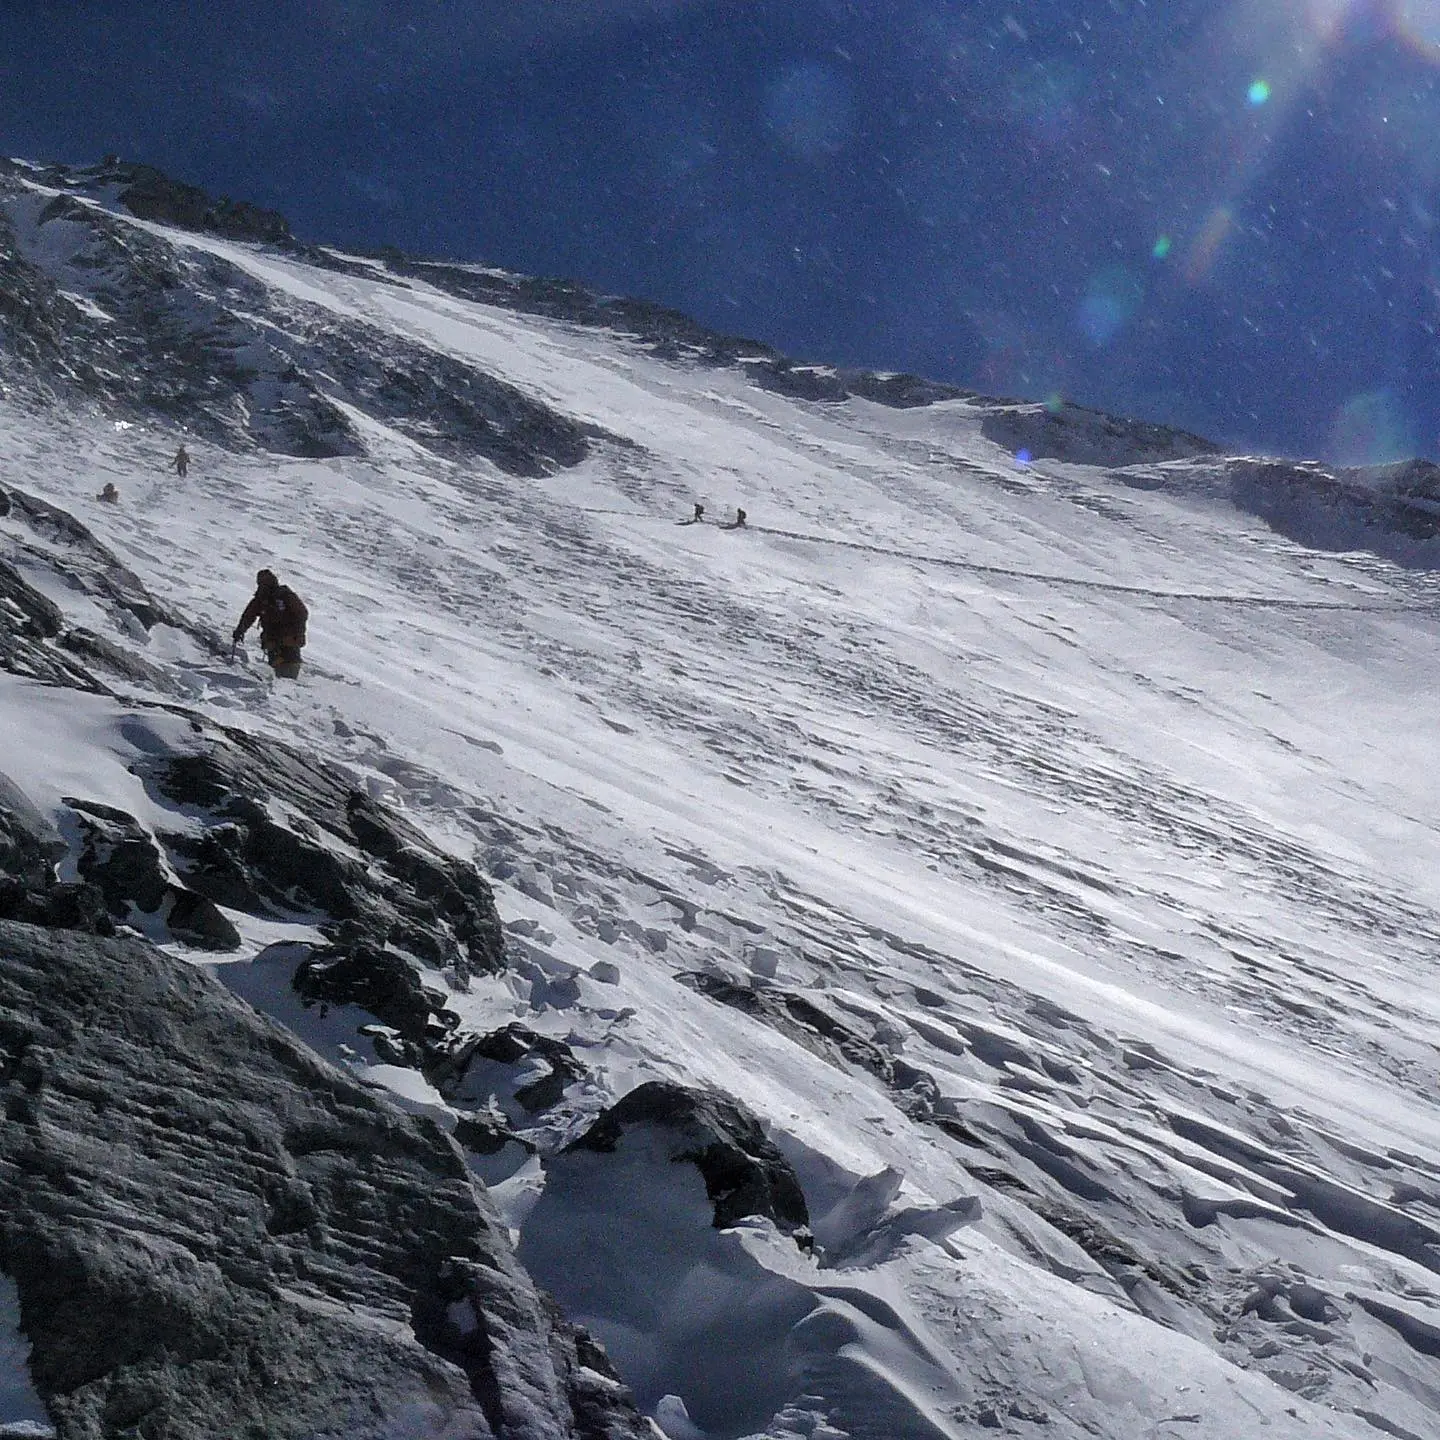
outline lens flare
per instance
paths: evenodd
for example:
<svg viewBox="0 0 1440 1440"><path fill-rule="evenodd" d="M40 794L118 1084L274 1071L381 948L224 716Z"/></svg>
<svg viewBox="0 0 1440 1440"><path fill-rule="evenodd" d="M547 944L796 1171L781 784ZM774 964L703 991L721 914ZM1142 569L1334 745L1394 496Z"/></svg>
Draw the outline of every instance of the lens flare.
<svg viewBox="0 0 1440 1440"><path fill-rule="evenodd" d="M1352 396L1339 407L1331 428L1329 459L1336 463L1349 466L1381 465L1408 458L1416 453L1411 425L1402 402L1391 386L1381 386L1376 389Z"/></svg>
<svg viewBox="0 0 1440 1440"><path fill-rule="evenodd" d="M1097 348L1107 346L1128 323L1144 300L1144 285L1138 278L1121 266L1108 268L1092 277L1078 309L1077 321L1083 334Z"/></svg>
<svg viewBox="0 0 1440 1440"><path fill-rule="evenodd" d="M1234 224L1234 214L1228 205L1219 205L1210 213L1190 246L1186 259L1184 271L1187 281L1192 284L1198 284L1205 280L1212 270L1221 249Z"/></svg>
<svg viewBox="0 0 1440 1440"><path fill-rule="evenodd" d="M853 106L849 84L839 72L828 66L813 62L794 66L784 72L768 87L765 98L765 117L771 130L790 153L806 161L817 161L841 151L850 138L853 125Z"/></svg>
<svg viewBox="0 0 1440 1440"><path fill-rule="evenodd" d="M1248 87L1247 96L1249 104L1254 107L1263 106L1271 97L1271 86L1265 79L1257 79Z"/></svg>
<svg viewBox="0 0 1440 1440"><path fill-rule="evenodd" d="M1158 261L1163 261L1168 257L1171 251L1173 242L1170 236L1163 234L1156 239L1151 252L1152 258Z"/></svg>
<svg viewBox="0 0 1440 1440"><path fill-rule="evenodd" d="M1394 0L1393 19L1397 37L1413 51L1433 62L1440 61L1440 7L1435 0Z"/></svg>

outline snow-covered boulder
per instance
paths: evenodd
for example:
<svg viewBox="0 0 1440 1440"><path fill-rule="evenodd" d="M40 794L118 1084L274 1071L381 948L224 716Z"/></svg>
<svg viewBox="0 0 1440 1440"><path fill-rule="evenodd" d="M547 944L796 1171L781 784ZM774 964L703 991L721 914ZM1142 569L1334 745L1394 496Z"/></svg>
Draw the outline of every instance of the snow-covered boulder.
<svg viewBox="0 0 1440 1440"><path fill-rule="evenodd" d="M610 1154L616 1151L631 1131L644 1131L656 1137L672 1163L689 1162L699 1171L714 1209L713 1226L723 1229L749 1217L763 1217L807 1246L809 1242L809 1217L800 1183L788 1161L766 1135L759 1121L740 1103L726 1096L668 1082L650 1081L637 1087L608 1109L569 1147L570 1153Z"/></svg>

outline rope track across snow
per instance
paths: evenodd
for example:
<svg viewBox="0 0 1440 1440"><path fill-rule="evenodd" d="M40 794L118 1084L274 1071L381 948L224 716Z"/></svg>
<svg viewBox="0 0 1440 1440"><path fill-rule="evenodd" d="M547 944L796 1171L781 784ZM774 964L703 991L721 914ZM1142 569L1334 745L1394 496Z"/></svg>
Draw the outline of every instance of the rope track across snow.
<svg viewBox="0 0 1440 1440"><path fill-rule="evenodd" d="M1194 602L1288 610L1353 613L1428 613L1435 606L1314 600L1251 594L1238 595L1210 592L1168 591L1088 578L1037 572L948 556L910 552L854 540L749 523L744 528L750 532L801 542L851 550L925 565L1110 594L1129 595L1143 600ZM653 520L657 518L625 510L586 507L583 513L616 516L634 520Z"/></svg>

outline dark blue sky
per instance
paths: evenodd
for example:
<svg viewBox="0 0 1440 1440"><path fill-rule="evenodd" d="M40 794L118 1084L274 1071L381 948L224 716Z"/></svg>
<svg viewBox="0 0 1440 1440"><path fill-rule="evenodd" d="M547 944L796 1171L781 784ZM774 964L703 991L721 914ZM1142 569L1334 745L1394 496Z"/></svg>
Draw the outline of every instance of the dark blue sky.
<svg viewBox="0 0 1440 1440"><path fill-rule="evenodd" d="M1440 451L1440 0L871 0L388 0L378 3L0 2L0 147L29 159L86 161L119 152L213 191L281 208L304 238L492 262L673 303L716 327L770 341L800 358L906 369L996 393L1068 399L1191 427L1229 444L1361 462Z"/></svg>

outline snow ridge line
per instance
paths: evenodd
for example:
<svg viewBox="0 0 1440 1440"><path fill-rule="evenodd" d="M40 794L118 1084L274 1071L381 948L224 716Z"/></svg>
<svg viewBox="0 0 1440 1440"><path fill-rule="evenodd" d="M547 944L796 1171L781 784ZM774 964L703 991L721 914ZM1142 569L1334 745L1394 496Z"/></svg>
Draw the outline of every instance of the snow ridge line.
<svg viewBox="0 0 1440 1440"><path fill-rule="evenodd" d="M903 551L863 542L748 523L742 529L752 532L969 572L1154 600L1194 601L1239 606L1250 605L1275 609L1353 613L1429 613L1436 606L1313 600L1257 595L1231 595L1218 593L1167 591L1079 577L1034 572L976 561ZM655 521L660 517L612 509L584 507L582 513Z"/></svg>

